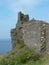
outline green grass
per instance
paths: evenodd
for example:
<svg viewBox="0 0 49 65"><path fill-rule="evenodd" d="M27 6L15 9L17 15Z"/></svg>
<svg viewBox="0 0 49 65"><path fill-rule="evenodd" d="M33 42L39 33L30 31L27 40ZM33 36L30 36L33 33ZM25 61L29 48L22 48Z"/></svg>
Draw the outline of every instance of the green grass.
<svg viewBox="0 0 49 65"><path fill-rule="evenodd" d="M11 52L9 52L7 55L5 55L0 59L0 65L45 65L45 63L47 62L46 60L47 60L47 58L48 58L48 60L49 60L49 58L48 57L49 57L49 56L47 56L46 57L44 56L42 57L37 54L33 51L30 50L28 47L23 44L16 44L16 46L15 49L12 50ZM49 62L49 61L48 61Z"/></svg>

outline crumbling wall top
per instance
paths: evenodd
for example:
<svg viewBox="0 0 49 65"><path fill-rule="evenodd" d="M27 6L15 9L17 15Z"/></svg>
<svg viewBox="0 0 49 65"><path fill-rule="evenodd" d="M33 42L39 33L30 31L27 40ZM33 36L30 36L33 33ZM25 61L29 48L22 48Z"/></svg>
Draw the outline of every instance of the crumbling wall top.
<svg viewBox="0 0 49 65"><path fill-rule="evenodd" d="M21 12L19 12L18 15L18 21L26 21L24 22L29 21L29 15L25 15Z"/></svg>

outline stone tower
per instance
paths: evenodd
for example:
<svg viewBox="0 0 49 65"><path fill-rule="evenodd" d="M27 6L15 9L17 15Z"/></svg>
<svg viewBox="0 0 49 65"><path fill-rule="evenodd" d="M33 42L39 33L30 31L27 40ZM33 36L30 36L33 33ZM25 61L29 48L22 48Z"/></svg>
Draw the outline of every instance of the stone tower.
<svg viewBox="0 0 49 65"><path fill-rule="evenodd" d="M18 15L18 21L16 25L16 28L12 29L11 30L11 35L12 43L13 49L16 45L16 43L24 43L22 30L23 26L23 24L29 21L29 16L27 15L22 14L24 13L19 12Z"/></svg>
<svg viewBox="0 0 49 65"><path fill-rule="evenodd" d="M13 47L14 48L15 47L17 43L23 43L29 47L29 48L34 49L36 53L42 54L45 53L49 53L49 24L43 21L39 20L34 20L36 19L29 20L29 16L27 15L22 14L24 13L19 12L18 15L18 21L16 25L16 28L12 29L11 32L11 36Z"/></svg>

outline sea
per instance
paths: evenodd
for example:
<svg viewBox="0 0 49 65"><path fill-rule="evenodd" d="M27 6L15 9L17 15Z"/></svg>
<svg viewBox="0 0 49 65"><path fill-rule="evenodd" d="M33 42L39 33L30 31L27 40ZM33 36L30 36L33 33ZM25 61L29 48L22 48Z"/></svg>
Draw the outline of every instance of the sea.
<svg viewBox="0 0 49 65"><path fill-rule="evenodd" d="M11 40L0 40L0 55L6 54L12 50L12 45Z"/></svg>

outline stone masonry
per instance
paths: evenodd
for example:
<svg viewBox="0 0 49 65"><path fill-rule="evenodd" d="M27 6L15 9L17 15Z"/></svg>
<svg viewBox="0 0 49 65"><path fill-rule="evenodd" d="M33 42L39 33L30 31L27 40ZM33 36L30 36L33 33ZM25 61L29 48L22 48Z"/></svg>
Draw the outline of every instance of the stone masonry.
<svg viewBox="0 0 49 65"><path fill-rule="evenodd" d="M11 30L11 36L13 48L15 47L17 43L23 43L29 47L31 49L35 50L36 53L41 53L39 54L48 53L49 55L49 24L41 20L35 20L34 18L31 20L29 20L29 16L27 15L22 14L24 13L19 12L18 15L18 21L15 28Z"/></svg>

